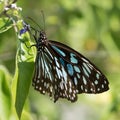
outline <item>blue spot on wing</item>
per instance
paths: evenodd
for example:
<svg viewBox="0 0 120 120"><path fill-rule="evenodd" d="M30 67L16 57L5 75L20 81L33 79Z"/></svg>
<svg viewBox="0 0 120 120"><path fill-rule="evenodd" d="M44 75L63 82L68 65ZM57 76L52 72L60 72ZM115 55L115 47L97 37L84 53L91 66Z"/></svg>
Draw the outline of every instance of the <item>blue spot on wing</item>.
<svg viewBox="0 0 120 120"><path fill-rule="evenodd" d="M66 56L64 52L57 47L53 45L52 44L52 48L56 51L58 51L56 52L65 57Z"/></svg>
<svg viewBox="0 0 120 120"><path fill-rule="evenodd" d="M65 61L61 58L59 58L60 62L64 67L65 65Z"/></svg>
<svg viewBox="0 0 120 120"><path fill-rule="evenodd" d="M74 66L75 71L79 73L81 72L79 68L80 67Z"/></svg>
<svg viewBox="0 0 120 120"><path fill-rule="evenodd" d="M72 76L74 73L74 72L73 68L71 64L67 64L67 68L68 74Z"/></svg>
<svg viewBox="0 0 120 120"><path fill-rule="evenodd" d="M72 53L70 53L71 58L70 59L72 63L76 63L77 65L78 61L75 57L76 55Z"/></svg>

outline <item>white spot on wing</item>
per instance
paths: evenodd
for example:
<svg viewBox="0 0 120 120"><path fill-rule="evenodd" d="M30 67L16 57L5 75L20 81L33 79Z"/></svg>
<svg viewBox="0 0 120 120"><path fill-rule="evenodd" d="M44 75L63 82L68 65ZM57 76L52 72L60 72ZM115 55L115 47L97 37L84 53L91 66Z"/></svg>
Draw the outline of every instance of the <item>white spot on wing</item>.
<svg viewBox="0 0 120 120"><path fill-rule="evenodd" d="M76 86L78 83L77 79L78 78L74 77L74 82Z"/></svg>
<svg viewBox="0 0 120 120"><path fill-rule="evenodd" d="M89 73L90 75L91 71L90 68L85 64L87 63L83 63L83 65L85 68Z"/></svg>
<svg viewBox="0 0 120 120"><path fill-rule="evenodd" d="M72 91L72 89L70 87L69 90L70 94Z"/></svg>
<svg viewBox="0 0 120 120"><path fill-rule="evenodd" d="M100 88L97 88L97 91L100 91Z"/></svg>
<svg viewBox="0 0 120 120"><path fill-rule="evenodd" d="M37 84L38 83L41 81L37 80Z"/></svg>
<svg viewBox="0 0 120 120"><path fill-rule="evenodd" d="M81 85L81 90L83 90L83 85Z"/></svg>
<svg viewBox="0 0 120 120"><path fill-rule="evenodd" d="M102 88L104 88L104 85L102 83Z"/></svg>
<svg viewBox="0 0 120 120"><path fill-rule="evenodd" d="M97 85L98 84L98 80L96 80L93 82Z"/></svg>
<svg viewBox="0 0 120 120"><path fill-rule="evenodd" d="M77 72L77 77L80 78L80 76Z"/></svg>
<svg viewBox="0 0 120 120"><path fill-rule="evenodd" d="M82 67L85 74L85 75L89 77L89 75L85 68L83 67Z"/></svg>
<svg viewBox="0 0 120 120"><path fill-rule="evenodd" d="M81 58L84 62L89 63L89 61L84 58Z"/></svg>
<svg viewBox="0 0 120 120"><path fill-rule="evenodd" d="M87 82L87 81L83 75L83 82L86 86Z"/></svg>
<svg viewBox="0 0 120 120"><path fill-rule="evenodd" d="M60 87L63 91L64 88L62 80L60 83Z"/></svg>
<svg viewBox="0 0 120 120"><path fill-rule="evenodd" d="M49 50L48 50L46 46L45 48L47 52L50 56L53 60L53 57Z"/></svg>
<svg viewBox="0 0 120 120"><path fill-rule="evenodd" d="M67 82L67 74L62 66L62 72L64 80Z"/></svg>
<svg viewBox="0 0 120 120"><path fill-rule="evenodd" d="M58 64L58 60L55 56L55 62L58 68L60 67L59 62Z"/></svg>
<svg viewBox="0 0 120 120"><path fill-rule="evenodd" d="M85 92L87 92L87 89L85 89Z"/></svg>
<svg viewBox="0 0 120 120"><path fill-rule="evenodd" d="M96 77L98 80L100 76L97 72Z"/></svg>

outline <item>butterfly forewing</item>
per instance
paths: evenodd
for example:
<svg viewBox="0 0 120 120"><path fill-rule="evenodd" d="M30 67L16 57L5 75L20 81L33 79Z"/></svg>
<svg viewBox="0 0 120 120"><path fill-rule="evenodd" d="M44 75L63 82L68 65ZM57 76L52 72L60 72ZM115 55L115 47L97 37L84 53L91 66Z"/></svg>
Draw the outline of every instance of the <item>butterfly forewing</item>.
<svg viewBox="0 0 120 120"><path fill-rule="evenodd" d="M106 78L98 68L94 65L87 59L82 55L76 51L69 47L61 43L53 41L49 41L50 44L52 48L56 53L57 58L58 56L59 61L62 65L67 73L69 77L73 83L75 87L78 91L78 93L100 93L105 91L109 89L108 86L108 82Z"/></svg>
<svg viewBox="0 0 120 120"><path fill-rule="evenodd" d="M67 46L61 43L53 41L48 41L47 47L46 45L44 46L43 44L41 51L40 50L37 54L36 60L35 75L33 81L33 83L35 87L35 89L39 91L43 94L48 93L50 97L53 97L55 102L59 97L64 98L65 98L73 102L77 100L77 93L100 93L105 91L109 89L108 86L108 82L106 78L101 72L101 71L94 66L91 62L79 53Z"/></svg>

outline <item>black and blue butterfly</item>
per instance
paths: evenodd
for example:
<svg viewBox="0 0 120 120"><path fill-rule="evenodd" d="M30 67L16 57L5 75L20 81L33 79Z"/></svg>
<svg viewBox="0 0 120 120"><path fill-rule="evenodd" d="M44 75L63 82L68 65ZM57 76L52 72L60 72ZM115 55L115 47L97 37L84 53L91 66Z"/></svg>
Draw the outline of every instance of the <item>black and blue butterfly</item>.
<svg viewBox="0 0 120 120"><path fill-rule="evenodd" d="M35 90L39 91L42 94L47 94L54 99L54 103L55 102L60 98L65 98L71 101L71 102L75 102L77 99L77 94L83 93L87 93L94 94L101 93L108 90L109 89L108 85L109 83L107 79L101 71L92 63L89 60L79 53L66 45L62 44L62 43L50 40L47 39L46 35L44 30L36 30L35 28L31 27L26 24L24 24L24 28L20 31L20 34L22 34L29 30L30 34L33 29L34 33L35 34L32 34L36 43L32 46L36 46L37 52L35 63L35 69L32 84L34 86Z"/></svg>

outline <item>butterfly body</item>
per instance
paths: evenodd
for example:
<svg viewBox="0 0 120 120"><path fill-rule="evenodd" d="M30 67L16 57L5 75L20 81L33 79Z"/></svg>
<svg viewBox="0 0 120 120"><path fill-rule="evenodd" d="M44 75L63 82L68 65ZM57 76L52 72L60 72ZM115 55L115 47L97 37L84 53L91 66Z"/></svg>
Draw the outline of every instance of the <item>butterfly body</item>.
<svg viewBox="0 0 120 120"><path fill-rule="evenodd" d="M55 102L60 98L65 98L71 101L71 102L75 102L77 99L77 94L82 93L92 93L96 94L97 93L101 93L108 90L109 89L108 84L109 84L106 77L103 74L97 67L86 58L82 55L68 46L56 41L48 40L44 31L39 31L35 30L35 34L33 34L33 36L36 42L35 47L36 45L37 53L35 63L35 68L33 80L33 84L34 88L42 94L47 94L54 99L54 103Z"/></svg>

